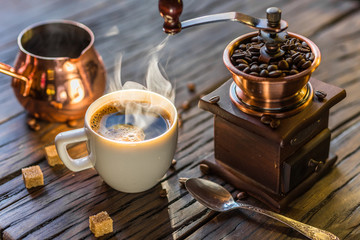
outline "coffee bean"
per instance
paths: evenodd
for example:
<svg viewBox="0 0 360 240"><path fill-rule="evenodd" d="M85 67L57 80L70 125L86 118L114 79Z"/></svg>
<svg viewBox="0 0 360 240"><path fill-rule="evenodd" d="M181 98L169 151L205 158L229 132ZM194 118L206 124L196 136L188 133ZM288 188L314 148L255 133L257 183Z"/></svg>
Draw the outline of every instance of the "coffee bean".
<svg viewBox="0 0 360 240"><path fill-rule="evenodd" d="M297 39L295 38L291 38L290 40L290 44L296 44Z"/></svg>
<svg viewBox="0 0 360 240"><path fill-rule="evenodd" d="M302 69L306 69L310 67L312 63L311 61L306 61L305 63L301 65L301 67Z"/></svg>
<svg viewBox="0 0 360 240"><path fill-rule="evenodd" d="M302 43L303 48L304 47L308 47L308 45L304 40Z"/></svg>
<svg viewBox="0 0 360 240"><path fill-rule="evenodd" d="M249 63L253 62L252 61L251 57L248 56L243 58Z"/></svg>
<svg viewBox="0 0 360 240"><path fill-rule="evenodd" d="M249 66L246 64L240 63L242 64L237 65L236 68L242 71L243 70L247 67Z"/></svg>
<svg viewBox="0 0 360 240"><path fill-rule="evenodd" d="M275 71L270 71L269 73L269 77L276 78L276 77L280 77L282 75L282 71L280 70L273 70Z"/></svg>
<svg viewBox="0 0 360 240"><path fill-rule="evenodd" d="M276 65L269 65L267 69L269 72L275 71L278 70L278 66Z"/></svg>
<svg viewBox="0 0 360 240"><path fill-rule="evenodd" d="M250 73L250 67L249 66L247 67L242 71L245 73Z"/></svg>
<svg viewBox="0 0 360 240"><path fill-rule="evenodd" d="M313 53L306 53L305 58L306 60L313 61L315 57Z"/></svg>
<svg viewBox="0 0 360 240"><path fill-rule="evenodd" d="M260 47L256 46L252 46L248 49L251 53L258 52L260 51Z"/></svg>
<svg viewBox="0 0 360 240"><path fill-rule="evenodd" d="M258 65L255 64L251 66L250 69L251 72L255 72L259 73L261 69L260 69Z"/></svg>
<svg viewBox="0 0 360 240"><path fill-rule="evenodd" d="M296 51L292 50L291 51L290 49L289 54L292 56L297 53Z"/></svg>
<svg viewBox="0 0 360 240"><path fill-rule="evenodd" d="M232 58L238 59L239 58L244 58L245 56L246 55L242 52L237 52L239 53L234 53L232 56Z"/></svg>
<svg viewBox="0 0 360 240"><path fill-rule="evenodd" d="M262 69L264 70L261 70L260 75L262 77L268 77L269 73L266 69Z"/></svg>
<svg viewBox="0 0 360 240"><path fill-rule="evenodd" d="M260 56L260 52L251 52L252 57L257 56L257 57Z"/></svg>
<svg viewBox="0 0 360 240"><path fill-rule="evenodd" d="M282 70L286 70L289 69L289 65L287 61L285 60L281 60L278 64L278 68Z"/></svg>
<svg viewBox="0 0 360 240"><path fill-rule="evenodd" d="M39 131L41 128L40 124L36 123L33 127L34 128L30 128L35 131Z"/></svg>
<svg viewBox="0 0 360 240"><path fill-rule="evenodd" d="M293 51L291 51L295 53L291 53L291 58L296 59L294 58L298 57L301 53Z"/></svg>
<svg viewBox="0 0 360 240"><path fill-rule="evenodd" d="M297 50L300 52L307 53L311 51L309 48L299 47L297 47Z"/></svg>
<svg viewBox="0 0 360 240"><path fill-rule="evenodd" d="M267 69L268 66L269 65L264 63L259 65L260 69Z"/></svg>
<svg viewBox="0 0 360 240"><path fill-rule="evenodd" d="M290 47L289 45L284 45L280 47L282 49L280 50L287 51L291 48Z"/></svg>
<svg viewBox="0 0 360 240"><path fill-rule="evenodd" d="M296 65L297 67L301 69L302 67L306 62L306 61L303 57Z"/></svg>
<svg viewBox="0 0 360 240"><path fill-rule="evenodd" d="M239 48L242 50L246 50L246 45L244 44L240 44Z"/></svg>
<svg viewBox="0 0 360 240"><path fill-rule="evenodd" d="M291 71L290 69L289 75L294 75L300 72L296 71L298 70L293 69Z"/></svg>
<svg viewBox="0 0 360 240"><path fill-rule="evenodd" d="M246 60L242 59L236 59L236 61L235 62L239 64L244 64L248 65L248 62Z"/></svg>
<svg viewBox="0 0 360 240"><path fill-rule="evenodd" d="M30 129L34 131L39 131L41 129L40 125L35 118L30 118L27 120L27 124Z"/></svg>
<svg viewBox="0 0 360 240"><path fill-rule="evenodd" d="M191 82L190 81L187 85L187 88L189 92L194 92L196 88L195 84Z"/></svg>
<svg viewBox="0 0 360 240"><path fill-rule="evenodd" d="M30 126L32 126L36 124L37 122L38 121L34 118L30 118L27 120L27 124Z"/></svg>
<svg viewBox="0 0 360 240"><path fill-rule="evenodd" d="M173 168L176 164L177 162L174 158L171 163L171 165Z"/></svg>
<svg viewBox="0 0 360 240"><path fill-rule="evenodd" d="M190 107L190 102L186 100L182 103L182 105L181 106L183 110L188 110Z"/></svg>
<svg viewBox="0 0 360 240"><path fill-rule="evenodd" d="M257 62L259 61L259 57L258 56L254 56L251 58L252 62L258 63ZM259 55L260 55L260 54L259 53Z"/></svg>
<svg viewBox="0 0 360 240"><path fill-rule="evenodd" d="M162 198L166 198L168 193L167 194L167 190L165 189L161 189L159 193L160 197Z"/></svg>
<svg viewBox="0 0 360 240"><path fill-rule="evenodd" d="M250 75L257 76L259 76L259 73L257 72L250 72Z"/></svg>
<svg viewBox="0 0 360 240"><path fill-rule="evenodd" d="M298 55L294 58L293 56L293 63L297 65L303 58L302 54L301 56L300 53L298 53Z"/></svg>
<svg viewBox="0 0 360 240"><path fill-rule="evenodd" d="M318 90L316 92L315 90L315 95L318 99L319 101L323 101L326 97L327 95L324 91Z"/></svg>
<svg viewBox="0 0 360 240"><path fill-rule="evenodd" d="M294 44L290 44L289 47L289 49L294 50L296 47L296 45Z"/></svg>
<svg viewBox="0 0 360 240"><path fill-rule="evenodd" d="M288 62L288 66L292 65L293 61L294 60L290 57L289 57L287 58L286 59L287 64Z"/></svg>
<svg viewBox="0 0 360 240"><path fill-rule="evenodd" d="M257 36L256 36L252 38L251 37L251 42L259 42L259 40Z"/></svg>

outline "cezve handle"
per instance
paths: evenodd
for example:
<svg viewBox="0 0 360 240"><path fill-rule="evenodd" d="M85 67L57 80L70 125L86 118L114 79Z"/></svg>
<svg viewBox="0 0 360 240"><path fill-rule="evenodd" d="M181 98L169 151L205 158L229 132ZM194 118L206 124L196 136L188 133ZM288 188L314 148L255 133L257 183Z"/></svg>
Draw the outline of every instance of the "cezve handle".
<svg viewBox="0 0 360 240"><path fill-rule="evenodd" d="M16 72L16 70L12 67L6 64L2 63L0 63L0 73L3 73L12 77L15 78L19 79L25 82L25 87L23 92L22 93L23 96L25 97L29 95L31 85L31 81L26 77Z"/></svg>

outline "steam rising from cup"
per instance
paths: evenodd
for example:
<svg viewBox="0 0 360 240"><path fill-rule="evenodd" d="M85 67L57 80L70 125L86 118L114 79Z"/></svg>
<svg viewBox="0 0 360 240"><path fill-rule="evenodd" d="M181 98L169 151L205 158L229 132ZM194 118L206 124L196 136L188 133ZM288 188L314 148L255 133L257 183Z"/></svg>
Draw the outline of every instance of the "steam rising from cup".
<svg viewBox="0 0 360 240"><path fill-rule="evenodd" d="M115 65L115 75L113 81L109 81L108 89L110 92L119 90L132 89L140 89L154 92L166 97L173 103L175 99L175 89L167 78L164 68L161 64L159 58L160 53L164 48L170 36L167 36L159 45L150 50L148 57L149 57L147 71L145 77L144 85L138 82L132 81L126 81L123 85L121 78L122 61L123 57L120 53ZM131 119L125 119L125 125L130 123L133 125L144 130L150 126L154 118L150 116L144 118L144 110L150 113L154 113L159 106L152 106L151 102L151 98L149 95L149 102L144 103L132 102L127 99L118 99L120 108L125 108L125 115L127 118L131 117ZM114 131L114 129L104 129L104 131ZM119 128L118 125L114 128Z"/></svg>

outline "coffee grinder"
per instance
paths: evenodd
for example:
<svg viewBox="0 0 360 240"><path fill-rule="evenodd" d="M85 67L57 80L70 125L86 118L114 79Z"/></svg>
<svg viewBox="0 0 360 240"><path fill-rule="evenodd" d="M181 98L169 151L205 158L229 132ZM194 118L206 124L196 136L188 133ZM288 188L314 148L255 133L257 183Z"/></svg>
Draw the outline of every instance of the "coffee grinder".
<svg viewBox="0 0 360 240"><path fill-rule="evenodd" d="M281 19L281 10L272 6L266 10L266 19L255 18L238 12L233 12L210 15L180 22L179 17L182 11L182 1L174 0L159 0L159 11L164 20L164 31L169 34L175 34L185 28L206 23L221 21L237 21L257 30L259 32L248 33L233 40L225 49L223 57L224 63L233 76L217 89L199 100L199 107L214 114L214 159L205 160L201 163L209 168L209 172L214 173L238 189L247 193L277 211L286 208L291 201L306 191L328 172L338 158L330 153L330 131L328 127L329 109L346 97L345 90L310 77L312 73L320 64L320 51L312 41L295 33L285 32L288 26L287 22ZM281 68L279 59L289 53L289 41L293 41L291 54L301 52L290 61L297 61L293 69ZM283 71L250 71L252 59L266 66L277 64ZM249 68L245 70L246 66L239 67L244 57ZM294 60L299 54L306 61ZM246 45L257 46L252 52Z"/></svg>

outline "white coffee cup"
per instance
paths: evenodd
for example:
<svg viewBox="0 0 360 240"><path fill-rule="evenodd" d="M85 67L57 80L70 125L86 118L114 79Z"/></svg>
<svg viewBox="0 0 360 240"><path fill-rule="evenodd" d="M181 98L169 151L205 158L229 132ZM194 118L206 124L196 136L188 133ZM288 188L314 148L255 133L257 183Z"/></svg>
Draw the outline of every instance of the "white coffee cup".
<svg viewBox="0 0 360 240"><path fill-rule="evenodd" d="M84 121L84 127L82 128L60 133L55 137L55 144L60 158L69 169L73 171L80 171L94 167L98 173L109 186L119 191L130 193L141 192L149 189L156 185L168 170L170 166L176 150L178 130L178 118L176 108L172 102L163 96L153 92L142 90L130 89L132 90L122 90L110 93L101 97L91 104L87 110ZM93 114L99 109L114 100L140 101L149 102L155 106L164 109L169 113L170 121L170 126L165 133L152 139L136 142L115 141L100 135L91 128L90 121ZM76 159L71 158L67 150L67 145L87 141L88 156L82 158Z"/></svg>

